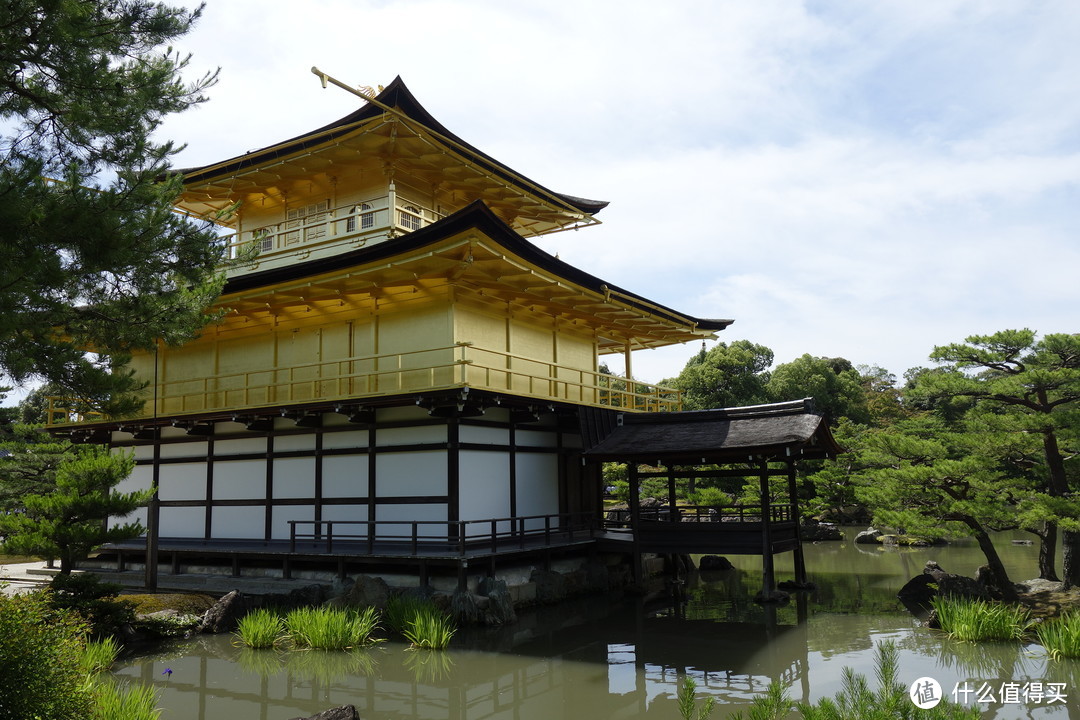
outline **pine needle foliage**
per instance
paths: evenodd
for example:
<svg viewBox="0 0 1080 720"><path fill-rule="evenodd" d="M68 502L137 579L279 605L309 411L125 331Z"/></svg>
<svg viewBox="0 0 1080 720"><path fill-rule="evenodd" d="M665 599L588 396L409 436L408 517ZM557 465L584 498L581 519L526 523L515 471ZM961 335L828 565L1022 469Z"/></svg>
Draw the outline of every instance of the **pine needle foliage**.
<svg viewBox="0 0 1080 720"><path fill-rule="evenodd" d="M912 702L905 687L898 682L898 652L894 643L886 642L878 645L875 663L878 689L872 690L866 678L849 667L844 667L841 691L832 698L824 698L815 703L793 703L779 683L772 683L765 695L755 699L746 716L741 712L733 715L731 720L783 720L788 717L793 708L803 720L979 720L981 714L978 707L968 707L943 699L935 708L921 709Z"/></svg>

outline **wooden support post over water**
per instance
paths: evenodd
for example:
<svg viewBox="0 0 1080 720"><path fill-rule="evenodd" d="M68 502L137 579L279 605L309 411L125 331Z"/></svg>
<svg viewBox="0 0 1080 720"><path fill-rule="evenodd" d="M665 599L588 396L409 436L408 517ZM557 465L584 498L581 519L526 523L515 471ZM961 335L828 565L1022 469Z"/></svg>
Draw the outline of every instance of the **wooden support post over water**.
<svg viewBox="0 0 1080 720"><path fill-rule="evenodd" d="M636 462L629 462L628 467L629 503L631 517L632 551L632 578L635 585L639 585L643 582L642 559L639 536L640 520L640 506L638 468Z"/></svg>
<svg viewBox="0 0 1080 720"><path fill-rule="evenodd" d="M760 461L760 468L759 483L761 500L763 588L761 594L762 599L766 601L771 600L776 588L775 584L774 561L772 550L771 511L771 496L769 484L769 471L767 458L762 457Z"/></svg>
<svg viewBox="0 0 1080 720"><path fill-rule="evenodd" d="M796 484L796 460L790 457L787 462L787 470L788 490L794 527L796 543L794 551L794 560L795 582L798 586L806 586L808 582L801 536L801 522Z"/></svg>

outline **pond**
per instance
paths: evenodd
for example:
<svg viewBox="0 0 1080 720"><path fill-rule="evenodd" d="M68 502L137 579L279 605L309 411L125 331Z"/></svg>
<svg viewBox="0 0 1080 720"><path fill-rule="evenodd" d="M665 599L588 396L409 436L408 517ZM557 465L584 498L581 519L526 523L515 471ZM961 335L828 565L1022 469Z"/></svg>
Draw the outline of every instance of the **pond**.
<svg viewBox="0 0 1080 720"><path fill-rule="evenodd" d="M745 706L774 679L782 681L794 699L813 700L838 692L847 665L872 679L876 644L891 639L900 650L900 681L906 685L923 676L934 677L948 695L956 690L988 718L1066 718L1080 714L1080 661L1049 661L1038 645L957 643L923 627L895 600L897 589L932 559L951 572L972 575L983 559L977 547L964 541L937 548L887 550L853 544L850 540L806 546L808 572L818 588L782 606L761 606L751 601L760 584L760 557L731 557L737 569L721 573L695 573L687 582L684 602L673 604L667 591L614 603L606 598L590 598L524 614L514 627L461 632L447 653L416 652L391 642L361 653L251 651L235 647L231 637L209 636L159 649L156 654L127 659L115 675L158 686L164 720L286 720L345 704L355 705L363 718L421 719L624 718L680 718L674 699L683 673L696 678L700 696L712 695L720 705L712 717L720 719ZM1034 576L1036 547L1011 544L1010 539L1030 536L1004 534L997 542L1013 580ZM777 557L778 580L793 576L790 553Z"/></svg>

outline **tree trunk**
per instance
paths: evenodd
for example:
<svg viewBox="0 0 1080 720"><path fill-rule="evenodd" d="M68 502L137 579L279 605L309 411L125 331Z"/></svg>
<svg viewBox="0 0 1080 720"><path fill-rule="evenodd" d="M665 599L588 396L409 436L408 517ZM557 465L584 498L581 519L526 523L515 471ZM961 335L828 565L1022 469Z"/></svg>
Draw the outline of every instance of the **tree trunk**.
<svg viewBox="0 0 1080 720"><path fill-rule="evenodd" d="M1074 531L1064 531L1062 535L1063 543L1063 578L1066 588L1075 587L1080 587L1080 532Z"/></svg>
<svg viewBox="0 0 1080 720"><path fill-rule="evenodd" d="M976 539L986 558L989 571L994 584L1001 595L1003 600L1007 602L1018 602L1019 598L1015 588L1012 583L991 539L981 524L969 517L965 522L975 533Z"/></svg>
<svg viewBox="0 0 1080 720"><path fill-rule="evenodd" d="M1040 542L1038 559L1039 577L1048 580L1055 581L1059 580L1055 567L1058 535L1058 529L1056 523L1048 521L1043 523L1042 529L1035 534L1040 538Z"/></svg>

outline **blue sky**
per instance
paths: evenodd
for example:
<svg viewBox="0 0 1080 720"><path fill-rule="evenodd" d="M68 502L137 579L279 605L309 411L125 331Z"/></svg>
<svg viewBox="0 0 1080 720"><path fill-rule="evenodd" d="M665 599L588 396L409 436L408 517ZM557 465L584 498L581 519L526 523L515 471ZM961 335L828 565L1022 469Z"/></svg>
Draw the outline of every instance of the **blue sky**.
<svg viewBox="0 0 1080 720"><path fill-rule="evenodd" d="M359 101L338 88L323 90L309 69L313 64L347 82L376 86L400 75L430 112L455 133L527 176L558 191L611 201L599 227L541 238L538 245L597 276L693 315L736 319L720 340L748 339L772 348L779 363L809 352L884 367L897 374L926 361L933 346L1014 326L1053 332L1077 331L1080 128L1080 6L1074 2L931 0L746 1L436 0L305 2L210 0L202 21L180 47L193 53L192 71L221 66L221 80L204 107L167 120L163 135L188 144L176 165L189 166L220 160L309 130L352 111ZM684 346L635 354L635 376L652 382L675 375L699 347Z"/></svg>

